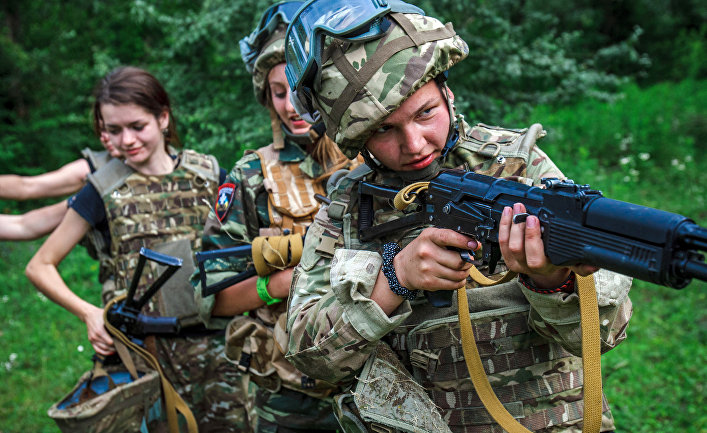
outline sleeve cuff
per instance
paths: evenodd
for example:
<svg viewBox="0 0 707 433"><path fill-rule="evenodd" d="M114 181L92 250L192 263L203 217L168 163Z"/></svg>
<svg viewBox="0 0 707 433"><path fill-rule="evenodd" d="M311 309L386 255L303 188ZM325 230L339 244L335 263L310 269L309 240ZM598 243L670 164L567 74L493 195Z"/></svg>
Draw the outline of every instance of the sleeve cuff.
<svg viewBox="0 0 707 433"><path fill-rule="evenodd" d="M371 251L344 249L337 249L332 260L330 279L332 290L344 310L347 320L361 336L370 341L378 340L400 325L411 313L410 303L406 300L389 317L370 297L377 278L382 265L382 259L379 253Z"/></svg>

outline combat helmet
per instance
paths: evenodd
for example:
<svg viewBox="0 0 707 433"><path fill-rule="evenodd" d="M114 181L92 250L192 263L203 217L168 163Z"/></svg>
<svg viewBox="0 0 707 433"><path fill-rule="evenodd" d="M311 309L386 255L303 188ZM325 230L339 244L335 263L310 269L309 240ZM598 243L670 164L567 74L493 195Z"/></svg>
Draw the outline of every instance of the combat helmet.
<svg viewBox="0 0 707 433"><path fill-rule="evenodd" d="M246 69L252 76L252 81L256 100L262 105L269 108L273 133L273 138L276 148L280 148L284 146L280 119L267 101L268 75L271 69L278 64L285 62L285 32L291 18L304 2L298 1L283 1L270 6L262 15L258 25L251 34L239 41L241 56L245 64Z"/></svg>
<svg viewBox="0 0 707 433"><path fill-rule="evenodd" d="M468 55L468 46L453 30L451 23L445 25L435 18L425 16L421 9L398 0L372 2L363 0L311 0L300 9L288 28L286 44L286 71L293 104L301 116L320 117L325 121L327 135L335 141L347 157L354 158L384 119L394 111L411 95L430 80L446 77L446 71Z"/></svg>

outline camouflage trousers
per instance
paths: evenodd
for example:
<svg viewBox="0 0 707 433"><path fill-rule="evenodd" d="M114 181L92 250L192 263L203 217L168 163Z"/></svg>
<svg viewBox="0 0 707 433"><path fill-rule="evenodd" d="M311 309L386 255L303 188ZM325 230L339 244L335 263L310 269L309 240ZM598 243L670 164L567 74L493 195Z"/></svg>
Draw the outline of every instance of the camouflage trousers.
<svg viewBox="0 0 707 433"><path fill-rule="evenodd" d="M251 432L245 405L247 396L244 377L233 364L226 359L224 353L224 337L221 333L209 336L157 338L155 343L160 363L166 375L176 390L190 407L196 419L200 433L217 432Z"/></svg>
<svg viewBox="0 0 707 433"><path fill-rule="evenodd" d="M314 431L323 432L336 432L341 430L333 412L333 408L331 399L324 400L312 397L302 393L283 388L276 393L271 392L251 382L249 386L249 394L253 396L257 418L254 428L255 433L289 433Z"/></svg>

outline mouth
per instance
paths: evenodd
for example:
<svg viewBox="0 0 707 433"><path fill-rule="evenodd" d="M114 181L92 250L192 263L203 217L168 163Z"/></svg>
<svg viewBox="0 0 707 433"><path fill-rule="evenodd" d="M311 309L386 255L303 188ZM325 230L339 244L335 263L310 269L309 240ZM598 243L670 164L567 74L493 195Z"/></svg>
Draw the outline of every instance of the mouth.
<svg viewBox="0 0 707 433"><path fill-rule="evenodd" d="M406 170L416 170L424 168L434 161L435 157L436 157L435 152L429 154L412 160L406 163L402 164L402 168Z"/></svg>

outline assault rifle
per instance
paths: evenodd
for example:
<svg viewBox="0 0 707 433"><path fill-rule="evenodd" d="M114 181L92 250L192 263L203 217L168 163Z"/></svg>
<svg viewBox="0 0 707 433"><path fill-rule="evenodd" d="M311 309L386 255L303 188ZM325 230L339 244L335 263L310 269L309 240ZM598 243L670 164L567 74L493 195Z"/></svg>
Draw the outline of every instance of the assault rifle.
<svg viewBox="0 0 707 433"><path fill-rule="evenodd" d="M157 252L143 247L140 251L138 262L126 298L112 305L107 313L107 318L111 325L118 329L138 344L141 344L145 337L149 335L177 335L181 329L177 317L153 317L144 315L140 312L144 306L161 287L182 265L182 259ZM135 300L135 293L147 259L168 267L160 276L145 292L139 299Z"/></svg>
<svg viewBox="0 0 707 433"><path fill-rule="evenodd" d="M397 220L372 226L372 195L391 199L398 193L397 189L365 182L360 183L361 202L359 220L359 234L362 241L369 241L393 230L398 231L405 228L427 225L450 229L475 238L483 247L479 261L493 272L501 256L498 240L498 230L503 208L518 203L524 203L528 214L536 215L540 221L545 252L551 263L560 266L580 264L593 265L653 283L678 289L684 288L694 277L707 282L707 266L704 255L699 251L707 251L707 229L701 227L685 216L604 197L600 191L592 190L589 185L579 185L570 180L552 178L542 179L545 188L529 186L512 181L459 170L446 170L430 181L428 189L415 198L419 209ZM432 293L446 294L451 300L451 292L441 292Z"/></svg>
<svg viewBox="0 0 707 433"><path fill-rule="evenodd" d="M206 279L207 274L205 268L205 262L222 258L237 257L251 257L252 253L252 249L251 245L240 246L208 251L196 252L196 258L198 263L202 293L202 298L216 293L258 274L253 266L248 266L246 270L238 274L225 279L208 286Z"/></svg>

